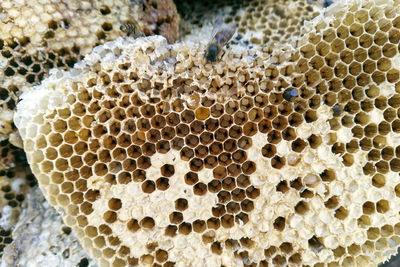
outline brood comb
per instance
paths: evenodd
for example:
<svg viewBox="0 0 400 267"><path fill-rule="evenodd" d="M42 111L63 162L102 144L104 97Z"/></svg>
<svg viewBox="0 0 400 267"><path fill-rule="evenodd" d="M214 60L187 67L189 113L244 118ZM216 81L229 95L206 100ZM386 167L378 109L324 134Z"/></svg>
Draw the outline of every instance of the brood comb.
<svg viewBox="0 0 400 267"><path fill-rule="evenodd" d="M206 64L204 57L205 44L183 43L168 45L163 37L117 40L96 48L69 72L56 71L38 87L24 93L15 118L32 168L48 201L62 212L65 222L75 230L83 245L101 266L149 265L156 266L256 266L365 266L380 263L395 253L400 241L400 142L399 64L400 14L397 1L348 1L331 5L324 14L305 24L303 35L293 50L265 52L233 46L216 64ZM284 91L296 89L298 96L284 99Z"/></svg>

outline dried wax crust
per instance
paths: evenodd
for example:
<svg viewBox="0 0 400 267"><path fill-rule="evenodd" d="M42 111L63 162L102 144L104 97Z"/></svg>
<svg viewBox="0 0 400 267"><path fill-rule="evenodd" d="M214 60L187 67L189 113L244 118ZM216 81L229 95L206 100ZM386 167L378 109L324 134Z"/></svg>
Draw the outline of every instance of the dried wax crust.
<svg viewBox="0 0 400 267"><path fill-rule="evenodd" d="M38 87L23 94L15 117L31 167L51 205L64 209L64 221L76 231L83 246L101 266L149 265L160 266L253 266L365 266L382 262L395 253L399 244L399 229L400 186L398 182L400 147L398 142L400 127L399 71L394 63L399 56L400 16L391 1L384 5L374 1L365 1L361 4L348 1L333 4L299 30L305 31L293 48L244 50L234 44L217 63L207 63L204 58L205 45L182 42L171 46L160 36L135 39L119 39L97 48L69 72L56 71ZM261 1L256 1L244 10L263 20ZM298 97L289 98L283 94L288 89L296 89ZM287 14L284 9L278 16Z"/></svg>

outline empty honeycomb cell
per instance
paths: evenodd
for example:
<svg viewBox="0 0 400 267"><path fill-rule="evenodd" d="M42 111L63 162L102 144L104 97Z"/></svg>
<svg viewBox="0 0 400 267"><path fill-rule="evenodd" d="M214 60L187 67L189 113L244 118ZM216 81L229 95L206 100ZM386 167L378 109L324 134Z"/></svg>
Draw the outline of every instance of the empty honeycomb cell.
<svg viewBox="0 0 400 267"><path fill-rule="evenodd" d="M212 208L212 212L213 216L217 217L221 217L222 216L226 213L226 209L224 205L218 204L217 203L216 207L214 207Z"/></svg>
<svg viewBox="0 0 400 267"><path fill-rule="evenodd" d="M276 186L276 190L283 193L287 192L289 189L289 188L286 181L282 181Z"/></svg>
<svg viewBox="0 0 400 267"><path fill-rule="evenodd" d="M159 129L161 129L165 127L166 123L165 117L161 116L162 115L158 115L151 118L151 123L152 127Z"/></svg>
<svg viewBox="0 0 400 267"><path fill-rule="evenodd" d="M199 171L203 168L204 164L203 160L202 160L198 158L192 158L194 159L190 160L189 164L191 171Z"/></svg>
<svg viewBox="0 0 400 267"><path fill-rule="evenodd" d="M248 119L247 113L240 111L239 111L234 114L234 123L238 125L242 125L246 123Z"/></svg>
<svg viewBox="0 0 400 267"><path fill-rule="evenodd" d="M281 133L279 131L275 130L274 130L270 132L269 131L267 139L269 143L276 144L278 144L282 139Z"/></svg>
<svg viewBox="0 0 400 267"><path fill-rule="evenodd" d="M195 153L196 157L203 158L207 156L208 154L208 147L201 145L200 145L195 148Z"/></svg>
<svg viewBox="0 0 400 267"><path fill-rule="evenodd" d="M330 51L330 45L325 42L320 42L316 45L316 49L315 47L317 54L318 52L318 55L322 56L326 56Z"/></svg>
<svg viewBox="0 0 400 267"><path fill-rule="evenodd" d="M367 227L371 226L371 222L370 217L366 215L362 215L358 220L358 223L359 227L364 228L369 228Z"/></svg>
<svg viewBox="0 0 400 267"><path fill-rule="evenodd" d="M283 217L279 217L277 218L276 218L273 224L274 229L275 229L281 232L285 229L285 218Z"/></svg>
<svg viewBox="0 0 400 267"><path fill-rule="evenodd" d="M132 178L129 172L122 172L118 174L117 179L118 183L121 184L129 184L127 183L131 182Z"/></svg>
<svg viewBox="0 0 400 267"><path fill-rule="evenodd" d="M394 83L398 81L400 76L400 74L399 70L395 69L393 69L389 70L386 74L386 80L391 83Z"/></svg>
<svg viewBox="0 0 400 267"><path fill-rule="evenodd" d="M233 190L235 187L236 189L235 179L232 177L228 177L224 179L223 179L221 184L222 188L228 191Z"/></svg>
<svg viewBox="0 0 400 267"><path fill-rule="evenodd" d="M368 159L373 161L377 161L381 159L379 150L375 149L374 149L368 152Z"/></svg>
<svg viewBox="0 0 400 267"><path fill-rule="evenodd" d="M383 237L391 237L389 236L393 235L394 231L394 227L391 225L385 224L387 225L382 226L381 229L381 233Z"/></svg>
<svg viewBox="0 0 400 267"><path fill-rule="evenodd" d="M339 207L339 208L335 210L335 215L334 215L337 219L342 220L346 219L349 214L349 211L346 209L342 207Z"/></svg>
<svg viewBox="0 0 400 267"><path fill-rule="evenodd" d="M334 40L331 44L331 49L333 52L340 53L342 51L343 51L345 45L343 41L343 40L337 38L337 39ZM350 30L351 32L351 27ZM353 32L352 34L354 35Z"/></svg>
<svg viewBox="0 0 400 267"><path fill-rule="evenodd" d="M212 180L212 181L208 183L208 191L212 192L213 193L219 193L217 192L221 191L222 186L221 181L217 180Z"/></svg>
<svg viewBox="0 0 400 267"><path fill-rule="evenodd" d="M106 211L108 212L104 213L103 217L104 221L110 224L115 222L117 219L117 214L115 212L111 211Z"/></svg>
<svg viewBox="0 0 400 267"><path fill-rule="evenodd" d="M283 139L287 141L291 141L295 139L296 138L296 134L295 130L291 127L288 127L282 131L282 135Z"/></svg>
<svg viewBox="0 0 400 267"><path fill-rule="evenodd" d="M174 139L170 141L171 143L171 147L176 150L181 150L184 145L184 140L182 138L176 137Z"/></svg>
<svg viewBox="0 0 400 267"><path fill-rule="evenodd" d="M186 110L182 112L180 116L181 117L181 121L185 123L190 123L195 119L195 115L193 111Z"/></svg>
<svg viewBox="0 0 400 267"><path fill-rule="evenodd" d="M217 157L213 156L207 156L204 160L204 165L205 167L210 169L214 168L218 164L218 160Z"/></svg>
<svg viewBox="0 0 400 267"><path fill-rule="evenodd" d="M384 118L387 122L391 122L392 121L397 117L396 110L392 108L388 108L384 111L383 116L384 114Z"/></svg>
<svg viewBox="0 0 400 267"><path fill-rule="evenodd" d="M127 150L127 152L128 156L134 158L138 158L142 153L141 149L140 147L135 145L131 145ZM113 151L118 151L118 148L117 148Z"/></svg>
<svg viewBox="0 0 400 267"><path fill-rule="evenodd" d="M230 202L226 205L226 209L228 213L234 214L239 212L241 208L240 207L239 203L234 202Z"/></svg>
<svg viewBox="0 0 400 267"><path fill-rule="evenodd" d="M338 206L339 202L338 203L338 198L337 196L333 196L324 203L326 207L330 209L334 209Z"/></svg>
<svg viewBox="0 0 400 267"><path fill-rule="evenodd" d="M395 119L397 120L392 121L391 126L392 130L397 133L400 132L400 121L399 119Z"/></svg>
<svg viewBox="0 0 400 267"><path fill-rule="evenodd" d="M220 220L221 220L221 225L225 228L230 228L234 226L234 216L229 214L226 214L222 216Z"/></svg>
<svg viewBox="0 0 400 267"><path fill-rule="evenodd" d="M343 164L348 167L352 166L354 163L354 158L352 154L345 153L347 154L343 155Z"/></svg>
<svg viewBox="0 0 400 267"><path fill-rule="evenodd" d="M175 174L175 170L174 166L169 164L166 164L161 167L161 173L163 176L170 177Z"/></svg>
<svg viewBox="0 0 400 267"><path fill-rule="evenodd" d="M185 124L179 124L176 128L176 134L181 137L184 137L188 135L189 133L189 126L188 126Z"/></svg>
<svg viewBox="0 0 400 267"><path fill-rule="evenodd" d="M202 133L205 127L204 128L204 123L200 121L194 121L192 124L191 122L190 129L192 133L197 135Z"/></svg>
<svg viewBox="0 0 400 267"><path fill-rule="evenodd" d="M248 97L245 97L241 99L239 104L239 108L244 111L249 111L253 106L253 102L252 98Z"/></svg>
<svg viewBox="0 0 400 267"><path fill-rule="evenodd" d="M399 172L400 168L400 159L396 158L394 160L393 158L390 162L390 167L391 171L395 172Z"/></svg>
<svg viewBox="0 0 400 267"><path fill-rule="evenodd" d="M310 58L314 55L315 51L315 49L313 45L311 44L307 44L309 45L306 45L300 48L300 51L305 58ZM330 32L329 34L331 34Z"/></svg>
<svg viewBox="0 0 400 267"><path fill-rule="evenodd" d="M363 71L367 73L373 73L376 69L376 65L375 61L370 60L366 60L363 64Z"/></svg>
<svg viewBox="0 0 400 267"><path fill-rule="evenodd" d="M363 213L369 215L374 213L375 211L375 204L372 202L368 201L364 203L362 207L363 209Z"/></svg>
<svg viewBox="0 0 400 267"><path fill-rule="evenodd" d="M365 58L366 60L368 56L367 54L367 50L366 50L362 48L359 48L354 51L354 59L359 62L361 63L364 62Z"/></svg>
<svg viewBox="0 0 400 267"><path fill-rule="evenodd" d="M275 146L272 144L266 144L262 149L262 155L265 157L271 158L275 155L277 151Z"/></svg>
<svg viewBox="0 0 400 267"><path fill-rule="evenodd" d="M252 199L256 199L260 194L260 190L259 189L254 187L255 186L251 186L246 189L246 193L247 197L248 197Z"/></svg>
<svg viewBox="0 0 400 267"><path fill-rule="evenodd" d="M336 35L335 31L334 30L330 28L330 29L325 30L323 33L323 40L329 43L333 41Z"/></svg>
<svg viewBox="0 0 400 267"><path fill-rule="evenodd" d="M381 238L375 242L375 248L378 250L382 250L388 247L387 240L386 238Z"/></svg>
<svg viewBox="0 0 400 267"><path fill-rule="evenodd" d="M386 147L382 149L381 154L382 158L385 160L389 160L393 158L394 156L395 151L394 150L392 147Z"/></svg>
<svg viewBox="0 0 400 267"><path fill-rule="evenodd" d="M156 187L155 183L152 181L147 180L149 181L143 181L141 188L142 186L142 191L145 193L149 194L155 191Z"/></svg>
<svg viewBox="0 0 400 267"><path fill-rule="evenodd" d="M169 187L169 179L164 177L162 177L156 180L156 186L158 190L164 191L168 189Z"/></svg>
<svg viewBox="0 0 400 267"><path fill-rule="evenodd" d="M214 134L214 138L218 141L222 142L226 140L228 136L228 131L225 129L218 129Z"/></svg>
<svg viewBox="0 0 400 267"><path fill-rule="evenodd" d="M373 102L372 100L367 99L362 101L361 102L361 109L366 112L370 112L374 107Z"/></svg>
<svg viewBox="0 0 400 267"><path fill-rule="evenodd" d="M206 130L211 131L211 132L216 130L218 128L219 124L218 120L216 119L210 118L205 121L205 126Z"/></svg>
<svg viewBox="0 0 400 267"><path fill-rule="evenodd" d="M168 127L163 127L163 129L161 131L161 135L163 139L170 140L175 136L175 131L173 127L166 126Z"/></svg>

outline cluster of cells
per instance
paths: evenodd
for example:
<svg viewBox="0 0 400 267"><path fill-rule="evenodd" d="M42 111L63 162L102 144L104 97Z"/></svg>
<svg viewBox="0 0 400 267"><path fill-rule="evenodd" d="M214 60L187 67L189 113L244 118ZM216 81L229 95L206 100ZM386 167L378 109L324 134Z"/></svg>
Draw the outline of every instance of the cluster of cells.
<svg viewBox="0 0 400 267"><path fill-rule="evenodd" d="M116 9L129 12L131 3L117 0L112 3L99 1L90 5L86 2L72 1L67 4L62 2L44 4L31 2L25 7L11 1L3 1L1 10L6 15L0 24L2 35L0 39L0 55L2 63L1 76L3 80L0 86L0 107L6 112L14 112L18 99L18 95L22 93L24 86L32 86L37 84L47 77L50 69L55 68L67 70L84 57L93 47L125 35L120 31L119 26L124 21L118 21L118 16L127 17L127 14L115 14ZM11 133L17 131L11 120L5 119L0 124L0 133L7 137ZM36 9L37 6L42 6L47 10ZM29 28L25 24L30 24ZM27 32L27 28L32 29Z"/></svg>
<svg viewBox="0 0 400 267"><path fill-rule="evenodd" d="M253 56L255 66L247 64L245 54L236 62L233 54L223 62L201 66L195 57L204 57L204 50L190 53L186 46L178 44L160 56L149 43L126 54L133 57L124 60L116 59L115 64L91 64L89 75L71 81L64 105L46 113L33 114L30 123L23 125L25 146L33 171L45 186L49 202L66 210L65 222L76 229L84 245L101 264L115 266L150 264L154 266L173 266L175 262L169 258L172 251L162 248L162 241L176 240L179 235L201 237L202 244L215 258L232 254L246 266L295 265L318 266L362 266L370 262L384 260L386 252L399 246L399 226L384 217L398 213L395 203L400 196L400 187L390 180L400 172L400 146L394 142L400 131L399 71L394 64L399 54L400 18L395 9L369 3L348 6L342 18L331 18L331 24L321 20L300 41L285 64L268 64L268 55ZM290 214L274 214L268 234L282 236L282 242L263 247L263 255L255 257L253 251L260 248L256 237L218 238L218 234L240 227L260 229L251 219L259 199L270 199L260 190L267 186L254 183L268 169L267 180L279 172L281 180L272 186L274 193L280 193L283 199L290 194L296 195ZM115 188L138 188L137 198L155 199L160 192L167 192L179 185L189 188L192 198L214 196L217 202L210 208L208 218L187 218L185 212L193 210L190 198L178 197L173 202L174 210L166 216L167 226L159 226L155 218L146 214L139 216L130 213L130 220L120 220L134 203L126 203L124 196L104 197ZM290 232L292 215L308 218L313 211L312 205L321 200L324 208L314 215L317 221L328 213L334 222L344 225L357 220L357 230L366 237L364 241L333 245L328 236L320 236L317 231L303 242L289 242L284 239L286 231ZM332 163L326 162L322 172L300 175L296 179L288 178L296 167L313 169L306 162L309 155L321 153L326 147L333 159L340 159L339 168L326 167ZM162 240L147 240L145 254L137 257L124 238L144 235L162 229ZM345 191L366 190L361 215L354 217L351 197L337 193L335 185L345 183ZM320 121L328 109L327 133L316 130L305 136L302 130L323 125ZM174 74L167 66L171 57L186 62L188 67L182 71L177 61ZM370 181L368 189L361 188L351 175L360 173ZM135 65L135 60L151 55L154 49L157 53L146 67ZM177 155L176 164L158 162L163 155ZM254 5L247 10L261 19L263 10ZM221 99L212 95L223 92L239 92ZM113 229L127 229L120 237ZM331 256L319 259L321 250ZM279 13L284 17L286 10L272 9ZM159 176L154 174L154 166L159 166ZM210 173L207 181L203 179L203 173ZM368 190L374 193L375 199L369 198ZM99 210L99 201L107 204ZM92 222L96 215L101 224ZM284 145L290 153L282 153ZM303 263L313 257L312 264ZM343 172L350 176L343 181ZM265 26L275 29L274 23Z"/></svg>
<svg viewBox="0 0 400 267"><path fill-rule="evenodd" d="M300 36L300 28L304 25L304 21L308 21L320 15L322 5L317 1L310 1L304 0L291 2L285 1L278 1L259 0L255 1L250 1L244 8L244 12L238 12L235 15L225 18L225 23L233 23L237 25L238 36L236 37L238 42L241 35L246 36L241 42L257 45L265 46L276 45L277 42L281 45L288 43L293 44L294 40Z"/></svg>
<svg viewBox="0 0 400 267"><path fill-rule="evenodd" d="M183 164L188 164L189 172L180 174L183 183L192 187L194 195L202 196L208 193L217 194L218 203L211 210L212 217L205 220L185 221L182 212L190 207L186 198L178 198L175 202L175 211L169 215L170 225L165 228L165 235L172 237L178 234L188 235L192 232L202 234L202 239L205 244L211 243L210 248L213 253L221 254L223 249L219 241L214 241L210 234L220 228L231 228L236 224L243 226L249 222L249 214L254 208L254 201L260 194L260 190L251 184L250 177L255 171L257 167L255 162L248 159L247 150L253 145L251 136L262 133L266 138L261 157L270 158L272 168L281 169L285 164L285 158L277 156L275 145L282 140L290 141L294 150L299 153L307 146L317 147L321 142L317 135L305 140L298 139L293 128L305 121L312 122L316 117L314 110L305 111L303 104L298 105L284 99L283 92L266 93L266 88L259 89L255 84L247 84L246 95L239 100L233 100L221 103L212 98L200 97L196 108L185 108L186 102L178 97L171 100L171 88L160 89L161 98L152 98L146 101L128 87L124 86L121 72L130 68L123 63L112 75L102 72L100 80L88 80L86 85L93 90L82 87L75 94L68 97L70 108L58 109L52 116L55 121L38 132L36 142L26 142L26 150L38 149L44 153L38 168L43 173L50 173L51 181L60 191L59 195L53 194L50 198L51 203L61 205L78 205L80 211L77 215L78 225L87 227L94 237L98 232L112 232L107 225L99 227L88 226L86 217L94 211L92 205L100 196L99 190L88 189L87 180L94 175L103 178L109 185L136 183L144 194L168 190L170 186L170 179L175 173L175 165L165 164L160 167L161 178L147 177L146 170L151 167L152 157L157 153L164 154L172 150L178 151ZM108 224L116 223L122 204L121 198L113 198L108 201L109 210L103 214L104 221ZM127 223L126 227L132 232L155 228L155 221L150 216L140 219L134 218ZM204 169L212 170L212 179L206 183L199 181L198 173ZM175 82L175 90L183 90L192 81L180 79ZM284 228L285 218L276 218L275 229ZM144 88L149 81L139 78L135 85L139 88ZM98 85L108 86L104 94L96 89ZM110 257L118 253L113 250L112 254L107 248L102 251ZM105 238L94 241L100 247L105 245ZM124 248L124 253L118 252L123 257L129 254L129 248ZM247 244L253 241L245 239L235 241ZM38 158L34 156L30 159L35 162ZM111 240L119 240L116 236ZM143 262L149 261L144 257Z"/></svg>
<svg viewBox="0 0 400 267"><path fill-rule="evenodd" d="M320 15L322 11L323 5L320 1L309 1L305 0L297 1L291 1L281 0L277 1L261 0L250 1L248 0L232 0L228 1L216 1L212 2L206 1L177 1L178 10L184 20L188 25L186 31L190 32L197 27L201 27L209 22L214 25L216 15L222 18L225 24L235 24L237 28L237 33L231 43L243 45L251 48L255 46L264 47L288 44L294 45L296 40L301 34L300 28L304 25L304 21L308 21ZM184 31L183 34L188 33Z"/></svg>
<svg viewBox="0 0 400 267"><path fill-rule="evenodd" d="M296 66L296 71L301 74L293 80L296 87L307 85L316 88L312 94L321 95L321 103L332 108L333 118L328 121L330 126L329 144L333 153L342 158L343 165L349 168L358 164L355 157L361 153L366 155L362 168L363 175L370 178L370 186L375 189L389 192L399 197L400 185L393 185L393 181L386 180L398 176L400 169L400 147L395 140L400 132L400 102L399 87L400 71L394 63L399 54L400 26L400 18L390 6L383 8L368 3L359 8L351 7L355 10L347 13L341 20L335 20L331 26L321 22L315 26L317 30L311 34L306 43L299 48L300 53ZM384 214L394 208L389 196L373 201L367 201L362 204L363 214L357 219L359 227L366 230L368 240L363 244L352 244L346 248L341 246L334 250L335 260L331 264L352 266L365 262L364 256L376 249L376 255L381 255L382 251L398 238L395 233L397 225L385 225L377 228L372 225L372 218L377 214ZM333 196L324 203L327 208L339 211L340 196ZM344 131L350 132L352 138L344 142L340 135ZM340 216L347 216L349 211L342 209ZM374 114L379 114L379 119L374 118ZM305 91L304 96L310 99L311 95L307 96Z"/></svg>
<svg viewBox="0 0 400 267"><path fill-rule="evenodd" d="M175 43L179 38L179 31L180 17L177 11L175 4L173 0L160 1L156 0L148 0L144 1L137 1L141 11L138 19L143 26L143 33L147 36L156 34L161 35L165 37L169 43Z"/></svg>
<svg viewBox="0 0 400 267"><path fill-rule="evenodd" d="M368 153L368 161L363 167L364 174L373 177L373 186L380 187L385 185L385 174L391 171L396 172L400 171L399 147L389 139L391 134L400 133L400 97L398 88L400 77L400 72L394 62L398 54L398 48L400 37L400 19L391 8L370 7L348 13L338 26L325 28L309 37L309 43L300 47L300 56L295 68L301 75L295 85L300 86L305 83L314 86L317 94L321 95L323 103L332 108L334 116L329 122L331 130L334 132L342 128L350 129L353 139L346 143L339 141L336 134L332 133L331 138L332 152L341 156L345 166L352 166L354 162L353 154L360 150ZM381 116L382 120L377 121L372 118L373 111ZM390 93L385 92L385 87L389 87Z"/></svg>

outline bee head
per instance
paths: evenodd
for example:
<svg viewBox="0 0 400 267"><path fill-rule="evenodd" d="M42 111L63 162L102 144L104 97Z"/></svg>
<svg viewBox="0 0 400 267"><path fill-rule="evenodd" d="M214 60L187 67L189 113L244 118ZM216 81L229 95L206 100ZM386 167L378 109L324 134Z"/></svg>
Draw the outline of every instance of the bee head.
<svg viewBox="0 0 400 267"><path fill-rule="evenodd" d="M210 44L207 49L206 54L205 56L208 61L214 62L218 59L217 58L219 51L219 47L215 44Z"/></svg>

